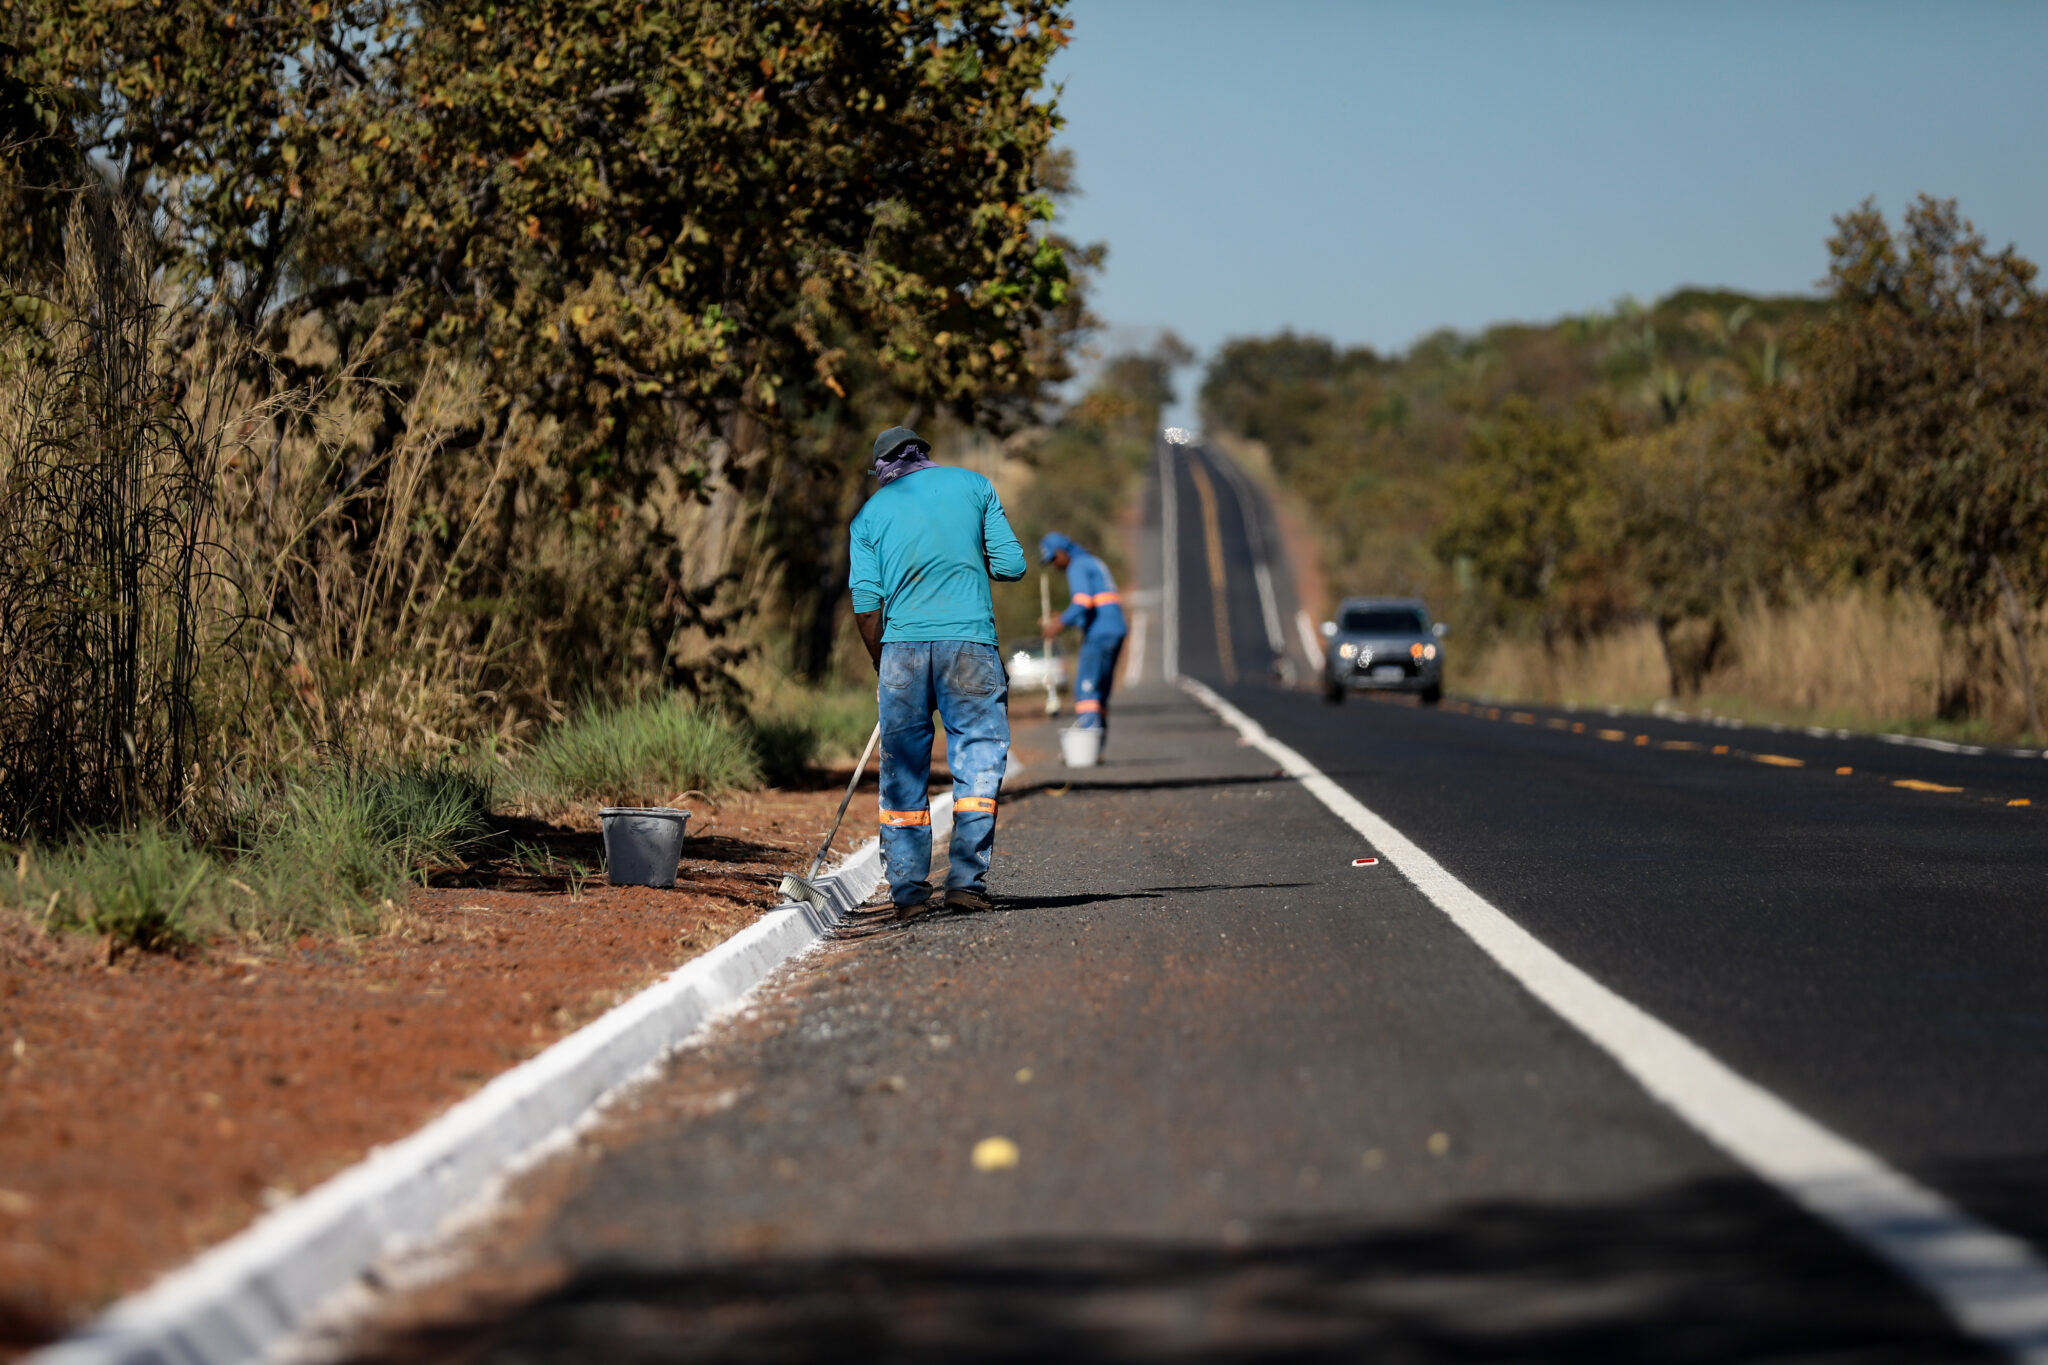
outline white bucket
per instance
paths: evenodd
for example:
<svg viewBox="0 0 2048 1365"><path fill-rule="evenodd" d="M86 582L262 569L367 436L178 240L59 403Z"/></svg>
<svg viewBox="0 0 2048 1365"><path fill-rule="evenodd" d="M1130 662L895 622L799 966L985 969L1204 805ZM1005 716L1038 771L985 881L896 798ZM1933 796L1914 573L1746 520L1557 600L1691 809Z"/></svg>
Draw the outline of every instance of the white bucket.
<svg viewBox="0 0 2048 1365"><path fill-rule="evenodd" d="M673 808L604 807L600 811L609 880L613 885L637 885L666 888L675 886L689 811Z"/></svg>
<svg viewBox="0 0 2048 1365"><path fill-rule="evenodd" d="M1070 727L1059 730L1059 738L1064 765L1070 768L1092 768L1098 763L1104 732L1101 728L1088 728Z"/></svg>

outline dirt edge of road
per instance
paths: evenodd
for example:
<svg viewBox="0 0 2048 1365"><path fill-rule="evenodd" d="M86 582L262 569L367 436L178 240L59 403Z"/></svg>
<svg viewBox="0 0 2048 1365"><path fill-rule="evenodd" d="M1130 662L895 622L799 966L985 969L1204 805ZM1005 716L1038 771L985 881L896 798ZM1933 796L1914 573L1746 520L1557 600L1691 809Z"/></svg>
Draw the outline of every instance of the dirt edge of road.
<svg viewBox="0 0 2048 1365"><path fill-rule="evenodd" d="M418 890L378 936L259 946L223 942L190 957L108 954L92 940L49 936L16 919L0 929L0 1360L16 1359L361 1158L371 1147L400 1138L466 1095L753 922L774 903L779 876L803 863L839 803L838 785L730 796L711 834L689 839L678 888L665 892L492 867ZM859 842L870 822L852 819L837 844ZM557 840L590 843L596 835L563 830Z"/></svg>

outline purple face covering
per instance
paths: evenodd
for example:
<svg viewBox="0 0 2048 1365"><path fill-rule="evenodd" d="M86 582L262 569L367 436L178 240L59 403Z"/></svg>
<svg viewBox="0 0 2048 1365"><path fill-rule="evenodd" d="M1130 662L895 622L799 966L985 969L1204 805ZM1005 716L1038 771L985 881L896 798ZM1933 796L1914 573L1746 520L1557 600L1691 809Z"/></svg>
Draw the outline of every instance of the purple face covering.
<svg viewBox="0 0 2048 1365"><path fill-rule="evenodd" d="M936 466L929 456L928 448L917 442L906 442L887 458L877 463L870 471L878 480L878 486L884 486L909 473Z"/></svg>

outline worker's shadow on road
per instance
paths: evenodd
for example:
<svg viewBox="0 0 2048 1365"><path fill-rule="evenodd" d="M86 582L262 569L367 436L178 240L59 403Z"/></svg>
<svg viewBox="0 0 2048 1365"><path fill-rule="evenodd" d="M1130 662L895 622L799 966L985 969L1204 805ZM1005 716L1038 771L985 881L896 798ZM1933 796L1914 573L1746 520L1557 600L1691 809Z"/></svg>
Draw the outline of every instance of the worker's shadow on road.
<svg viewBox="0 0 2048 1365"><path fill-rule="evenodd" d="M1186 895L1216 892L1298 888L1313 885L1308 882L1259 882L1234 884L1214 883L1155 887L1132 890L1032 896L994 895L990 914L1077 907L1131 900L1160 900L1172 895Z"/></svg>
<svg viewBox="0 0 2048 1365"><path fill-rule="evenodd" d="M348 1357L356 1365L425 1365L429 1362L811 1362L815 1361L1308 1362L1668 1362L1672 1365L1746 1365L1750 1362L1986 1362L1993 1358L1958 1341L1933 1306L1757 1182L1717 1178L1609 1203L1538 1201L1467 1204L1409 1223L1242 1226L1219 1214L1212 1239L1174 1242L1100 1238L950 1246L930 1254L763 1258L674 1271L619 1262L589 1265L549 1292L472 1285L450 1317L394 1331ZM986 1199L1025 1200L1023 1187ZM1400 1180L1391 1163L1379 1180Z"/></svg>
<svg viewBox="0 0 2048 1365"><path fill-rule="evenodd" d="M1029 782L1004 791L1005 802L1013 802L1029 797L1043 796L1056 799L1072 793L1165 791L1208 789L1276 784L1292 781L1277 769L1264 772L1242 775L1120 779L1116 778L1080 777L1071 774Z"/></svg>
<svg viewBox="0 0 2048 1365"><path fill-rule="evenodd" d="M1260 882L1231 884L1209 883L1056 895L1021 896L993 895L989 911L974 911L946 908L931 912L906 925L896 922L886 907L868 907L856 913L832 929L831 937L838 941L858 941L920 925L942 924L1021 912L1097 906L1130 901L1154 901L1177 895L1298 888L1315 884L1308 882Z"/></svg>

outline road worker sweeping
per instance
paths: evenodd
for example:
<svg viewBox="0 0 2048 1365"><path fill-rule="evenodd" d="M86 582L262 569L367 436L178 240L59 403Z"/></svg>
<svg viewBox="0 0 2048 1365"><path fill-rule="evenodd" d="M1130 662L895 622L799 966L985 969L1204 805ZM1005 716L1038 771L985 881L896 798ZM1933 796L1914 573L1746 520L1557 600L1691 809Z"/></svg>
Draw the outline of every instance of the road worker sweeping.
<svg viewBox="0 0 2048 1365"><path fill-rule="evenodd" d="M993 849L998 793L1008 758L1007 681L997 644L990 580L1016 582L1026 573L1026 560L991 482L978 472L933 464L927 443L908 427L892 427L876 437L872 473L880 483L851 524L850 591L859 631L879 674L881 848L896 919L908 921L932 907L929 784L934 709L945 726L955 794L950 868L940 904L953 909L987 909L986 877Z"/></svg>
<svg viewBox="0 0 2048 1365"><path fill-rule="evenodd" d="M1046 617L1040 627L1048 640L1070 625L1082 631L1074 688L1077 728L1099 728L1107 730L1108 708L1116 667L1128 631L1116 583L1105 564L1070 538L1058 533L1049 533L1040 540L1041 562L1055 564L1067 574L1071 603L1059 617Z"/></svg>

